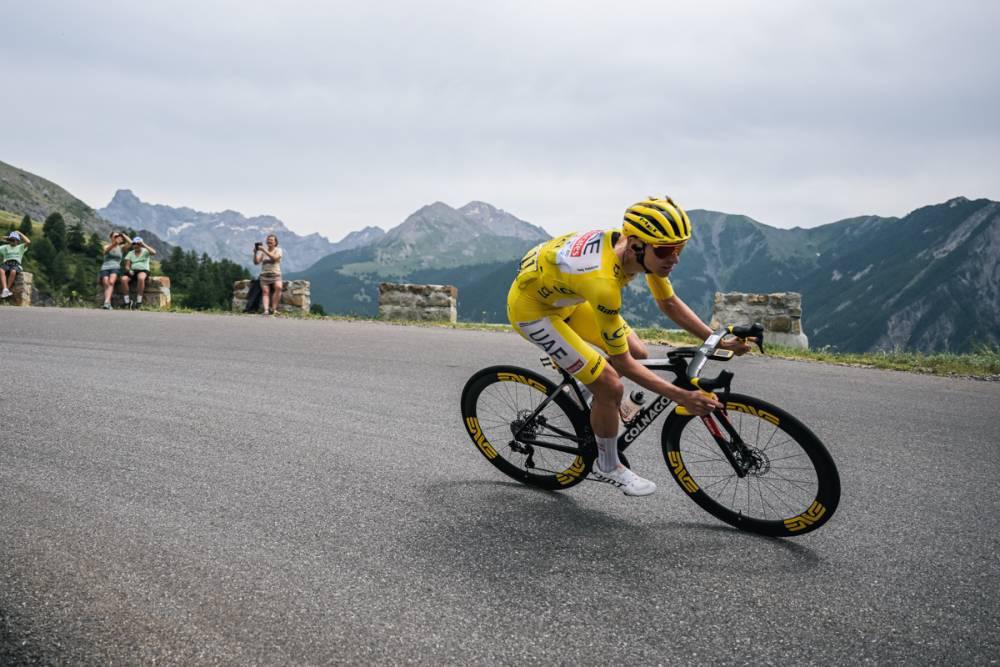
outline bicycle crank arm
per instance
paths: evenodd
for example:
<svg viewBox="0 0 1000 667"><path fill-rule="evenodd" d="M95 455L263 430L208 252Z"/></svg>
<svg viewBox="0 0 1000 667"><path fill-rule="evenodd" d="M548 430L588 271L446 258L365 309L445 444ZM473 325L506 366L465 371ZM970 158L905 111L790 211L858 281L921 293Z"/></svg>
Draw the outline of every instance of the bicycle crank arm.
<svg viewBox="0 0 1000 667"><path fill-rule="evenodd" d="M528 445L582 456L584 455L584 450L582 447L557 444L528 438L518 438L515 442L521 445Z"/></svg>

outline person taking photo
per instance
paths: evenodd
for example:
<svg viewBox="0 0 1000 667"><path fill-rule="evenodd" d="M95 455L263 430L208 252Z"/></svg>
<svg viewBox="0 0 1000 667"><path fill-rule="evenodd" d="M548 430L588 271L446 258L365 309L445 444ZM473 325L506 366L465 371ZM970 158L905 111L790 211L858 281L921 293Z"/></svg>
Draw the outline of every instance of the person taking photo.
<svg viewBox="0 0 1000 667"><path fill-rule="evenodd" d="M111 299L117 279L121 274L121 264L123 257L123 248L128 247L129 239L123 232L113 231L109 235L109 242L103 246L103 262L100 269L99 278L103 291L103 309L108 310L112 309ZM126 293L124 298L126 305L130 305L130 296Z"/></svg>
<svg viewBox="0 0 1000 667"><path fill-rule="evenodd" d="M275 234L271 234L266 237L266 244L256 243L254 250L254 264L261 264L261 272L259 278L263 311L263 315L276 314L280 305L282 289L281 261L283 257L283 251L278 246L278 240Z"/></svg>

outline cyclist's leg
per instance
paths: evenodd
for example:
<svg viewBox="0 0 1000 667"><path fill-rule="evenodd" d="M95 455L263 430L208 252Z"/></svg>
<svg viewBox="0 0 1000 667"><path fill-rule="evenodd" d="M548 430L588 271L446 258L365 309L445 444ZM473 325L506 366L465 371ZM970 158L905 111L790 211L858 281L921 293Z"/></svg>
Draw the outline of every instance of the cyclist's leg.
<svg viewBox="0 0 1000 667"><path fill-rule="evenodd" d="M617 433L617 420L615 414L608 419L602 406L609 401L609 391L613 394L615 373L598 382L608 365L603 356L583 339L567 322L579 305L555 309L522 297L520 287L515 282L508 295L507 313L510 323L520 335L543 351L561 368L573 376L592 391L596 388L601 395L599 399L596 394L591 416L591 424L597 437L615 437Z"/></svg>
<svg viewBox="0 0 1000 667"><path fill-rule="evenodd" d="M595 397L592 410L592 424L597 437L616 437L618 428L618 408L623 396L624 388L620 377L610 364L605 363L600 372L588 386ZM607 355L609 351L602 338L593 308L590 303L584 302L576 307L565 321L566 325L588 343L602 350ZM631 329L626 328L630 345L635 336ZM602 464L609 464L610 460L602 460ZM615 450L615 462L617 465L617 451Z"/></svg>
<svg viewBox="0 0 1000 667"><path fill-rule="evenodd" d="M619 425L619 408L624 392L624 386L620 377L611 365L607 363L601 373L589 387L595 397L592 407L592 426L598 446L599 455L596 467L598 473L612 473L611 481L621 486L628 495L647 495L655 491L655 484L628 471L618 457L617 436ZM603 341L593 308L588 302L578 305L565 322L584 340L608 353L608 349ZM626 323L625 330L629 344L629 352L638 358L647 358L646 347Z"/></svg>
<svg viewBox="0 0 1000 667"><path fill-rule="evenodd" d="M545 353L561 368L572 375L589 389L593 395L591 407L591 423L600 451L602 441L616 441L618 429L618 414L617 409L621 399L623 387L618 375L597 350L583 340L578 333L571 328L559 313L526 321L519 321L513 317L511 323L518 333Z"/></svg>
<svg viewBox="0 0 1000 667"><path fill-rule="evenodd" d="M566 321L584 340L601 349L607 354L609 353L601 335L591 304L586 302L576 307L571 316ZM629 352L635 359L648 359L648 350L645 344L633 330L625 323Z"/></svg>

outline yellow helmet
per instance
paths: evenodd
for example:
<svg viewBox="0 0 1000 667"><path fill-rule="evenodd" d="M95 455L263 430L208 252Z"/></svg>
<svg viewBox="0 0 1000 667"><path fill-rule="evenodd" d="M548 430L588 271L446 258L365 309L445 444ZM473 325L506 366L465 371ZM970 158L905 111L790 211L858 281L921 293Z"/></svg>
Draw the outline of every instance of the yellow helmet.
<svg viewBox="0 0 1000 667"><path fill-rule="evenodd" d="M691 238L691 224L686 212L669 197L661 198L650 196L628 208L624 214L623 233L636 237L649 244L655 245L683 243Z"/></svg>

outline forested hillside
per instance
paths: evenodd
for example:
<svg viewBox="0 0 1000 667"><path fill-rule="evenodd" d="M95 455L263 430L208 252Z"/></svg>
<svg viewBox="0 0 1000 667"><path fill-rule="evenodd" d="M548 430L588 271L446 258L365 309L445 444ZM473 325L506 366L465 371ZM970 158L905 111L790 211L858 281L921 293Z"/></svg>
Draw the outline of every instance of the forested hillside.
<svg viewBox="0 0 1000 667"><path fill-rule="evenodd" d="M20 217L4 210L0 214L0 232L5 236L14 230L26 234L31 241L23 260L23 270L33 274L33 286L36 292L31 301L36 305L93 305L98 289L98 273L103 257L103 247L108 239L95 232L87 234L79 221L68 227L60 212L50 213L41 224L35 223L27 213ZM234 280L250 277L245 268L227 260L215 261L205 255L198 257L193 251L185 252L176 246L165 256L157 255L151 265L153 275L166 275L171 278L173 303L194 309L228 308ZM125 229L127 235L136 236L135 230Z"/></svg>

